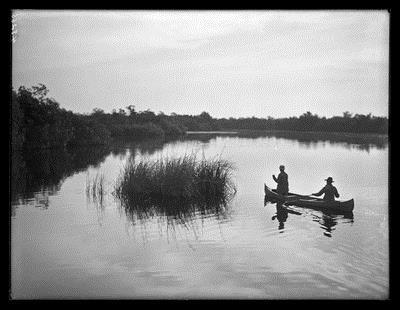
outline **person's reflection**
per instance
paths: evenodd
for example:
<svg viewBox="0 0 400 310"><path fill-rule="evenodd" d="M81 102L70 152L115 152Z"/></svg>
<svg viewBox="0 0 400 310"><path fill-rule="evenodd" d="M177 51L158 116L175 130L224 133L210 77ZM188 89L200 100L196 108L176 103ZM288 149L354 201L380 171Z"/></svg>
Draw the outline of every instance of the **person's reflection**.
<svg viewBox="0 0 400 310"><path fill-rule="evenodd" d="M349 212L349 213L344 214L341 216L336 216L332 214L326 213L323 214L321 220L319 221L321 225L321 228L326 231L324 231L324 235L328 237L332 237L332 230L333 232L336 228L334 227L338 224L338 220L342 223L353 223L354 221L354 217L353 212Z"/></svg>
<svg viewBox="0 0 400 310"><path fill-rule="evenodd" d="M338 223L338 219L343 219L339 222L344 223L346 222L342 220L349 220L348 223L353 223L354 221L354 217L352 212L350 212L345 214L341 217L335 216L331 214L323 214L323 215L320 222L322 226L321 226L325 231L324 230L324 235L328 237L332 237L332 231L335 230L335 227Z"/></svg>
<svg viewBox="0 0 400 310"><path fill-rule="evenodd" d="M279 202L277 202L276 205L276 214L272 217L272 221L273 220L277 219L279 223L278 230L281 230L282 233L284 228L284 223L285 223L288 217L288 211L284 206L283 208L283 203Z"/></svg>
<svg viewBox="0 0 400 310"><path fill-rule="evenodd" d="M353 212L346 213L339 215L333 213L327 212L323 212L322 217L315 214L310 214L314 219L314 221L319 223L324 231L324 235L328 237L332 237L332 233L336 228L335 226L339 223L354 223L354 217ZM288 218L288 214L302 215L302 213L296 211L290 208L287 208L283 203L272 200L265 196L264 199L264 206L267 206L268 203L276 204L276 214L272 216L272 220L278 219L279 224L277 229L282 233L285 227L285 223Z"/></svg>
<svg viewBox="0 0 400 310"><path fill-rule="evenodd" d="M323 214L321 221L322 228L325 230L324 235L328 237L331 237L331 232L336 229L333 227L337 225L337 222L335 218L331 216Z"/></svg>
<svg viewBox="0 0 400 310"><path fill-rule="evenodd" d="M301 215L302 214L298 212L287 208L285 207L283 202L279 202L269 199L266 195L264 198L264 206L265 206L269 203L276 203L276 214L272 216L272 220L273 220L277 219L279 223L278 227L278 231L279 229L281 234L282 233L284 228L285 223L288 217L289 213L297 215Z"/></svg>

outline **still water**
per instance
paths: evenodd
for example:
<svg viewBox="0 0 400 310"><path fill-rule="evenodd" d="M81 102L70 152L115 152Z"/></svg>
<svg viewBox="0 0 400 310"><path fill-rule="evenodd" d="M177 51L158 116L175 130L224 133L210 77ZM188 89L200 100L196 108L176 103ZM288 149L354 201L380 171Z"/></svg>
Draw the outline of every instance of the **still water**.
<svg viewBox="0 0 400 310"><path fill-rule="evenodd" d="M388 297L389 284L388 203L388 143L375 138L333 137L281 134L247 135L233 134L201 134L178 141L115 145L111 148L80 149L73 151L33 152L29 154L12 154L11 295L15 299L104 298L193 298L312 299L338 298L343 299L384 299ZM234 164L233 180L238 191L227 207L217 212L194 212L182 215L125 211L112 194L116 179L129 157L152 159L196 153L199 158L221 156ZM355 208L352 216L325 214L320 211L295 207L278 212L274 204L264 203L263 182L273 188L272 174L278 175L279 164L285 164L291 192L310 194L321 189L325 178L332 176L342 199L355 198ZM85 185L97 175L103 175L105 179L105 195L102 200L87 196Z"/></svg>

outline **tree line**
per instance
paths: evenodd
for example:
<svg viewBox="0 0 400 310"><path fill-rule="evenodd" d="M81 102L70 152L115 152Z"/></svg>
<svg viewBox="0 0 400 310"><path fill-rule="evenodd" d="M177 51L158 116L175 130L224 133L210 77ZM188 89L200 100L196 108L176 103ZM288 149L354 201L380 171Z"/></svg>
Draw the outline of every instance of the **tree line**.
<svg viewBox="0 0 400 310"><path fill-rule="evenodd" d="M107 144L112 141L120 139L141 140L149 138L179 137L187 131L250 130L274 130L363 133L388 134L388 118L358 114L353 115L345 111L342 116L336 116L329 118L323 117L307 112L298 117L281 118L277 119L271 117L263 118L213 118L206 112L196 115L179 115L174 113L167 115L161 112L157 114L150 110L136 111L135 105L129 105L125 109L113 110L110 114L101 109L96 108L89 114L75 113L62 108L56 100L48 97L48 90L45 85L39 84L30 88L22 86L12 92L10 117L11 143L13 149L27 149L38 148L42 149Z"/></svg>

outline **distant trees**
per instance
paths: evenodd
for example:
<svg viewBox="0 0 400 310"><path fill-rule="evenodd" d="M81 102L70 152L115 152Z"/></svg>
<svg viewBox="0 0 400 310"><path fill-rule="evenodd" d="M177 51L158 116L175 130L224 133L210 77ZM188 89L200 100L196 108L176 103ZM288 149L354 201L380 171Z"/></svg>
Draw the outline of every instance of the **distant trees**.
<svg viewBox="0 0 400 310"><path fill-rule="evenodd" d="M11 105L10 114L11 115L10 120L10 125L9 127L11 131L11 146L15 149L19 149L23 146L25 139L25 132L24 117L18 97L16 93L12 91Z"/></svg>
<svg viewBox="0 0 400 310"><path fill-rule="evenodd" d="M64 146L71 137L72 133L68 124L70 120L67 116L68 112L60 108L58 103L53 99L46 98L47 90L44 85L30 89L21 86L18 91L12 94L14 100L11 114L15 116L19 123L23 128L12 133L14 139L11 144L15 147L20 147L21 145L19 141L23 141L23 145L28 148L35 146L40 148L44 148Z"/></svg>
<svg viewBox="0 0 400 310"><path fill-rule="evenodd" d="M250 117L248 118L224 118L216 119L211 117L207 112L203 112L199 115L178 115L174 113L168 117L169 123L173 123L182 128L191 131L240 130L280 130L303 131L338 132L373 133L387 134L388 130L388 119L385 117L377 117L369 115L356 114L353 116L348 112L344 112L342 116L335 116L331 118L321 117L308 111L298 117L294 117L275 119L271 117L265 118Z"/></svg>
<svg viewBox="0 0 400 310"><path fill-rule="evenodd" d="M115 110L110 114L99 108L95 108L90 115L74 113L61 108L56 100L46 97L49 91L44 84L28 88L21 86L17 91L12 90L10 121L11 137L11 145L13 150L39 148L37 149L60 148L93 145L105 145L113 139L126 138L137 140L153 137L176 136L184 133L186 128L181 126L166 115L157 115L149 110L138 113L133 105L126 106L129 114L123 109Z"/></svg>
<svg viewBox="0 0 400 310"><path fill-rule="evenodd" d="M388 118L384 117L378 117L369 115L356 114L353 116L348 112L344 112L342 116L336 116L329 118L321 117L308 111L298 117L283 118L275 119L271 117L266 118L258 118L254 117L248 118L230 118L212 119L213 126L209 126L209 130L216 128L220 130L239 130L243 129L256 130L278 130L301 131L334 132L372 133L384 134L388 134ZM186 118L185 125L190 129L189 118Z"/></svg>
<svg viewBox="0 0 400 310"><path fill-rule="evenodd" d="M221 130L220 126L218 123L218 119L214 119L206 112L202 112L199 116L187 115L178 115L174 113L171 116L172 120L177 124L181 125L189 131L200 131Z"/></svg>
<svg viewBox="0 0 400 310"><path fill-rule="evenodd" d="M20 87L17 91L12 90L10 119L11 143L13 149L49 148L107 144L113 139L118 139L122 138L136 140L154 137L158 138L179 136L188 131L243 130L278 130L301 131L340 132L373 133L388 134L388 119L384 117L375 117L370 114L366 115L358 114L353 115L347 111L341 116L336 116L329 118L319 116L308 111L298 117L281 118L275 119L271 117L263 118L250 117L246 118L213 118L205 111L198 115L180 115L173 113L168 116L161 112L157 114L150 110L137 111L134 105L128 105L126 109L113 110L112 113L106 113L103 109L96 108L89 114L80 114L60 108L59 103L52 98L47 97L49 91L43 83L31 88Z"/></svg>
<svg viewBox="0 0 400 310"><path fill-rule="evenodd" d="M11 113L12 117L11 136L11 144L14 149L27 148L25 149L37 148L42 149L95 144L105 144L110 140L110 135L108 131L102 123L94 120L105 112L98 109L94 112L95 117L91 117L86 115L76 114L61 108L55 100L47 97L48 90L44 85L40 84L31 88L26 88L22 86L16 91L12 90L12 100Z"/></svg>
<svg viewBox="0 0 400 310"><path fill-rule="evenodd" d="M134 117L136 116L135 106L134 105L130 105L126 107L129 112L129 116ZM120 110L121 112L121 109Z"/></svg>

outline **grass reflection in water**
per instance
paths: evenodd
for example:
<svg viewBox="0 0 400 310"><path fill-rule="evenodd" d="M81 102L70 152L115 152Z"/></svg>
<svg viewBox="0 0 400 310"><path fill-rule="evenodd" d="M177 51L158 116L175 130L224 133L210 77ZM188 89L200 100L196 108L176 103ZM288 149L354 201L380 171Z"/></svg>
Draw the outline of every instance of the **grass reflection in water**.
<svg viewBox="0 0 400 310"><path fill-rule="evenodd" d="M264 206L267 206L269 204L276 205L276 212L272 219L272 221L276 219L279 223L278 229L280 233L283 233L285 228L285 224L290 214L307 217L311 218L313 222L316 222L320 224L320 227L323 231L323 235L327 237L332 237L332 233L336 228L336 224L354 223L354 217L353 212L349 212L338 214L333 213L335 212L324 210L315 210L306 208L291 206L273 200L265 196L264 199Z"/></svg>
<svg viewBox="0 0 400 310"><path fill-rule="evenodd" d="M219 157L199 160L193 155L185 155L178 158L168 158L151 161L142 160L136 163L133 158L128 161L116 183L114 194L121 206L132 223L142 222L155 218L166 220L168 225L180 224L188 228L193 219L198 218L213 217L221 220L228 216L229 202L237 192L231 177L233 167L231 163Z"/></svg>

